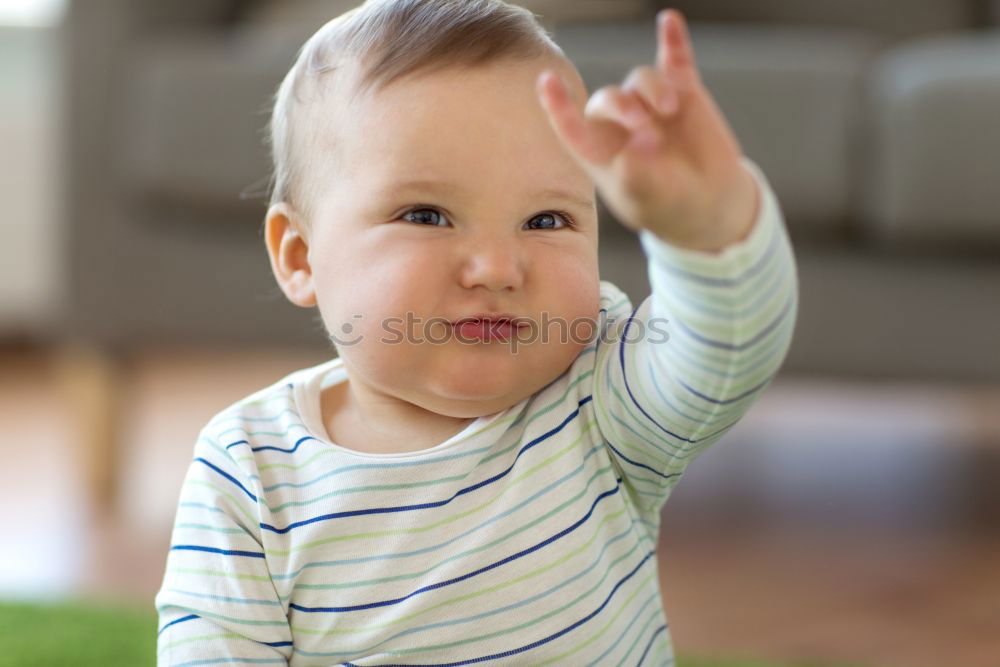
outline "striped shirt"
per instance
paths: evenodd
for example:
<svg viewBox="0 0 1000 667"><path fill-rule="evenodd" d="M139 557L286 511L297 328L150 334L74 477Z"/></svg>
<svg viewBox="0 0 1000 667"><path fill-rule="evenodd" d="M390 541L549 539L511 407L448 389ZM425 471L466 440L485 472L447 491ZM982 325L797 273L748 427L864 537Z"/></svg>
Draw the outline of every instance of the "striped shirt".
<svg viewBox="0 0 1000 667"><path fill-rule="evenodd" d="M777 201L761 171L747 159L760 187L761 204L750 235L715 254L679 248L640 231L653 293L636 308L612 283L601 282L602 332L551 384L502 412L474 419L463 431L431 449L393 454L363 453L332 444L320 413L320 391L347 378L340 358L298 371L220 411L200 432L180 494L163 584L154 601L159 615L158 664L174 666L224 664L359 665L672 665L673 646L660 595L656 552L662 507L689 464L742 417L772 380L787 354L797 313L798 285L794 256Z"/></svg>

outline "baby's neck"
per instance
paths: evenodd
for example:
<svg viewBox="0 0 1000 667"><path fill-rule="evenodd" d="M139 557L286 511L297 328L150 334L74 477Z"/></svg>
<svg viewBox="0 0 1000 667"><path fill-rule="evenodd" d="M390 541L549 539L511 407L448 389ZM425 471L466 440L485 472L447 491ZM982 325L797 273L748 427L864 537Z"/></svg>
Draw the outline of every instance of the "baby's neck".
<svg viewBox="0 0 1000 667"><path fill-rule="evenodd" d="M341 447L368 453L397 453L424 450L438 445L464 429L474 419L450 417L432 412L397 398L371 395L357 395L365 389L356 387L346 380L324 390L321 396L321 408L323 423L331 440Z"/></svg>

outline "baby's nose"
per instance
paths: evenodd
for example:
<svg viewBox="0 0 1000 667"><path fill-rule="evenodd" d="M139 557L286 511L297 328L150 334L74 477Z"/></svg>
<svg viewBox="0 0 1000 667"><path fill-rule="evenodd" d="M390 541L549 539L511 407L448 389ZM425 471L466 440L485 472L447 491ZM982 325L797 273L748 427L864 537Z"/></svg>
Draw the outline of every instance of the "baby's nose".
<svg viewBox="0 0 1000 667"><path fill-rule="evenodd" d="M462 286L468 289L483 287L491 291L517 290L523 287L526 264L525 254L516 241L504 241L491 239L471 244L465 249L459 281Z"/></svg>

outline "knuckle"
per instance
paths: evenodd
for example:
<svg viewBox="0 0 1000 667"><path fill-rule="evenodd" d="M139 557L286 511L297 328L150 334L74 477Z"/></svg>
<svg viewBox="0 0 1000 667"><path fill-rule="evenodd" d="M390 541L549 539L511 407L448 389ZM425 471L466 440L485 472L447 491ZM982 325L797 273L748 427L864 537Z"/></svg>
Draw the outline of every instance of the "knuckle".
<svg viewBox="0 0 1000 667"><path fill-rule="evenodd" d="M636 84L641 83L647 83L656 79L657 75L656 69L649 65L644 64L632 68L627 76L626 81Z"/></svg>
<svg viewBox="0 0 1000 667"><path fill-rule="evenodd" d="M663 82L654 69L648 67L636 68L634 75L631 75L624 87L629 91L652 100L660 92L663 87Z"/></svg>
<svg viewBox="0 0 1000 667"><path fill-rule="evenodd" d="M613 84L606 85L596 90L591 99L600 100L611 99L615 97L620 90L618 86Z"/></svg>
<svg viewBox="0 0 1000 667"><path fill-rule="evenodd" d="M586 106L587 113L603 110L618 108L620 104L621 91L617 85L609 85L600 88L594 92Z"/></svg>

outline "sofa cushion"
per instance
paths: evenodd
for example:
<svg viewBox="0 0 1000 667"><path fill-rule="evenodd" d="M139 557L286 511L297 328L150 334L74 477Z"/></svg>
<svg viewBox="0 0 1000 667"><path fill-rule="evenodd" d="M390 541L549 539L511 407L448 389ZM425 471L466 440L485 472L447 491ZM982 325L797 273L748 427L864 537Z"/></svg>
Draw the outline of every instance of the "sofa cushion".
<svg viewBox="0 0 1000 667"><path fill-rule="evenodd" d="M862 217L872 237L887 242L923 245L927 244L1000 245L1000 196L998 160L1000 153L1000 29L923 40L898 47L885 54L874 67L870 85L871 123L864 164Z"/></svg>
<svg viewBox="0 0 1000 667"><path fill-rule="evenodd" d="M290 25L311 28L310 34L327 22L362 3L358 0L266 0L248 5L241 19L244 24L265 26L280 25Z"/></svg>
<svg viewBox="0 0 1000 667"><path fill-rule="evenodd" d="M512 0L510 4L523 6L539 16L540 22L546 26L565 21L585 21L635 18L651 13L645 0ZM289 24L316 29L339 14L363 3L356 0L268 0L249 6L244 19L249 23L270 25L279 24Z"/></svg>
<svg viewBox="0 0 1000 667"><path fill-rule="evenodd" d="M792 232L800 236L840 236L846 233L845 223L851 202L852 139L865 64L882 42L861 31L775 26L692 24L692 42L703 78L738 137L745 153L762 167L778 195ZM620 83L629 70L636 65L654 62L656 49L655 27L645 21L596 25L565 26L555 31L555 39L576 63L591 93L600 86Z"/></svg>
<svg viewBox="0 0 1000 667"><path fill-rule="evenodd" d="M115 172L126 193L133 198L186 208L198 208L219 213L218 220L230 219L232 214L263 213L271 164L265 140L273 93L295 57L298 36L274 30L259 32L249 29L228 34L213 31L172 35L162 39L148 39L125 66L123 86L115 107L118 122L112 124Z"/></svg>
<svg viewBox="0 0 1000 667"><path fill-rule="evenodd" d="M644 0L516 0L511 3L523 6L539 16L541 22L549 26L564 22L602 21L612 19L632 19L652 14Z"/></svg>

